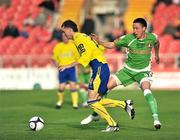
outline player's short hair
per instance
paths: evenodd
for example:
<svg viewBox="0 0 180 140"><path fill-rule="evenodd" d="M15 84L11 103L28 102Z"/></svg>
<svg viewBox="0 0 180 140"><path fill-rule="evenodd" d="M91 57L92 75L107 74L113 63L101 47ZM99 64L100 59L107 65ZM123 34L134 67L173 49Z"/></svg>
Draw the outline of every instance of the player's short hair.
<svg viewBox="0 0 180 140"><path fill-rule="evenodd" d="M78 32L77 24L71 20L67 20L63 22L61 26L62 27L67 27L71 28L74 32Z"/></svg>
<svg viewBox="0 0 180 140"><path fill-rule="evenodd" d="M137 18L132 22L134 23L138 23L142 24L142 26L147 28L147 23L145 19L143 18Z"/></svg>
<svg viewBox="0 0 180 140"><path fill-rule="evenodd" d="M61 41L63 41L63 36L64 32L63 31L59 31L59 39L58 37L59 41L63 42Z"/></svg>

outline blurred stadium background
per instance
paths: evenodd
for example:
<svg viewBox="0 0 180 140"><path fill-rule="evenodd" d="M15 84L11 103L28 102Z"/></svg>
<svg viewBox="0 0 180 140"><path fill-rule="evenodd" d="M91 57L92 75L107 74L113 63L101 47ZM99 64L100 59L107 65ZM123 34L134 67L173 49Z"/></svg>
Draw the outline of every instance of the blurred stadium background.
<svg viewBox="0 0 180 140"><path fill-rule="evenodd" d="M161 62L158 66L152 61L154 76L158 82L155 81L153 87L156 88L163 88L180 89L180 28L180 9L178 0L110 0L76 0L78 1L70 0L0 0L0 50L0 89L32 89L38 87L45 89L53 89L57 87L57 71L51 63L51 53L54 46L59 40L59 33L55 28L57 24L62 22L67 19L71 19L78 23L80 30L88 34L91 32L98 34L107 40L113 40L126 33L130 33L133 19L137 17L142 17L146 19L148 23L148 31L156 33L159 37L161 45L160 52ZM106 50L106 54L110 67L112 73L121 68L125 57L124 50L117 50ZM13 25L12 31L4 31L9 24Z"/></svg>
<svg viewBox="0 0 180 140"><path fill-rule="evenodd" d="M51 63L51 53L54 46L59 40L59 33L55 28L57 24L61 23L67 19L71 19L78 23L80 30L88 34L93 32L108 40L113 40L126 33L130 33L133 19L137 17L142 17L146 19L148 23L148 31L156 33L159 37L161 45L160 52L161 63L158 65L152 61L154 76L156 79L153 85L154 88L163 88L180 89L180 27L180 8L178 0L96 0L20 0L0 0L0 62L0 89L31 89L39 87L46 89L53 89L57 87L57 71ZM109 64L112 73L121 68L124 60L125 59L124 50L117 50L106 50L106 54ZM4 31L9 24L13 25L12 31Z"/></svg>
<svg viewBox="0 0 180 140"><path fill-rule="evenodd" d="M103 140L116 139L125 139L142 140L146 139L161 140L176 140L180 139L179 131L180 129L179 121L180 115L179 109L180 73L180 0L0 0L0 96L0 140L20 140L18 139L30 140L51 139L66 140L90 140L99 139ZM147 104L141 92L136 85L129 86L130 90L114 91L108 95L112 98L121 100L130 99L134 100L137 113L135 120L130 121L123 109L110 110L110 112L120 125L121 130L117 133L105 134L100 132L106 125L103 120L84 127L80 126L79 122L88 114L92 111L86 108L80 108L76 111L72 109L71 104L70 94L67 94L63 108L59 110L55 110L56 96L56 91L58 87L57 70L51 63L51 57L52 49L59 40L59 32L55 29L56 25L61 23L67 19L71 19L77 22L80 30L87 33L93 32L99 35L106 40L113 40L126 33L130 33L133 19L137 17L141 17L146 18L148 25L148 31L156 33L159 37L161 45L160 52L161 63L158 65L152 61L154 76L153 88L159 90L152 90L158 102L158 107L161 121L163 125L161 130L157 132L153 130L152 121ZM126 56L123 49L119 50L105 50L109 65L112 73L121 68ZM28 128L28 120L35 115L41 116L45 121L45 128L41 131L37 133L31 132ZM42 90L31 90L33 89L44 89ZM8 24L11 28L7 29Z"/></svg>

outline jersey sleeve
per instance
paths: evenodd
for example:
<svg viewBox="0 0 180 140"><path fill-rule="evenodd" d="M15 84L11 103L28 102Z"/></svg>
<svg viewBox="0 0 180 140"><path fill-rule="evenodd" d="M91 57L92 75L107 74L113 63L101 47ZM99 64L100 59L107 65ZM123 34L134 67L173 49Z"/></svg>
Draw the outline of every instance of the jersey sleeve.
<svg viewBox="0 0 180 140"><path fill-rule="evenodd" d="M118 39L114 41L114 43L118 48L123 47L127 47L128 46L128 42L127 37L125 34L124 36L122 36Z"/></svg>

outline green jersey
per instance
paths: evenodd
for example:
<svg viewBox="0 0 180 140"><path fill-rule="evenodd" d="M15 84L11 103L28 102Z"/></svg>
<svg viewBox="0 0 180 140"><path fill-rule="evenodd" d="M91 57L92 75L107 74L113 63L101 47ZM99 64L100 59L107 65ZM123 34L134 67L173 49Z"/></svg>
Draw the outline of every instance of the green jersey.
<svg viewBox="0 0 180 140"><path fill-rule="evenodd" d="M122 36L120 39L121 40L117 40L114 42L117 47L127 47L128 49L128 57L126 61L125 62L124 67L126 67L126 68L136 72L146 71L150 71L151 67L151 54L152 48L155 44L157 40L157 36L154 34L150 33L146 33L146 37L143 39L137 39L135 35L134 34L130 34Z"/></svg>

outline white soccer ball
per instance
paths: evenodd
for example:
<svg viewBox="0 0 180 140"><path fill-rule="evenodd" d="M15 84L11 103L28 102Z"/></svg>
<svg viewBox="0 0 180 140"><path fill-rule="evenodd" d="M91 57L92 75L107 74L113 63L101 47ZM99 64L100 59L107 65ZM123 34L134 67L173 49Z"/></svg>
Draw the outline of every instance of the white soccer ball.
<svg viewBox="0 0 180 140"><path fill-rule="evenodd" d="M44 121L41 117L35 116L33 117L29 120L29 125L30 129L34 131L38 131L42 129L43 129L44 125Z"/></svg>

